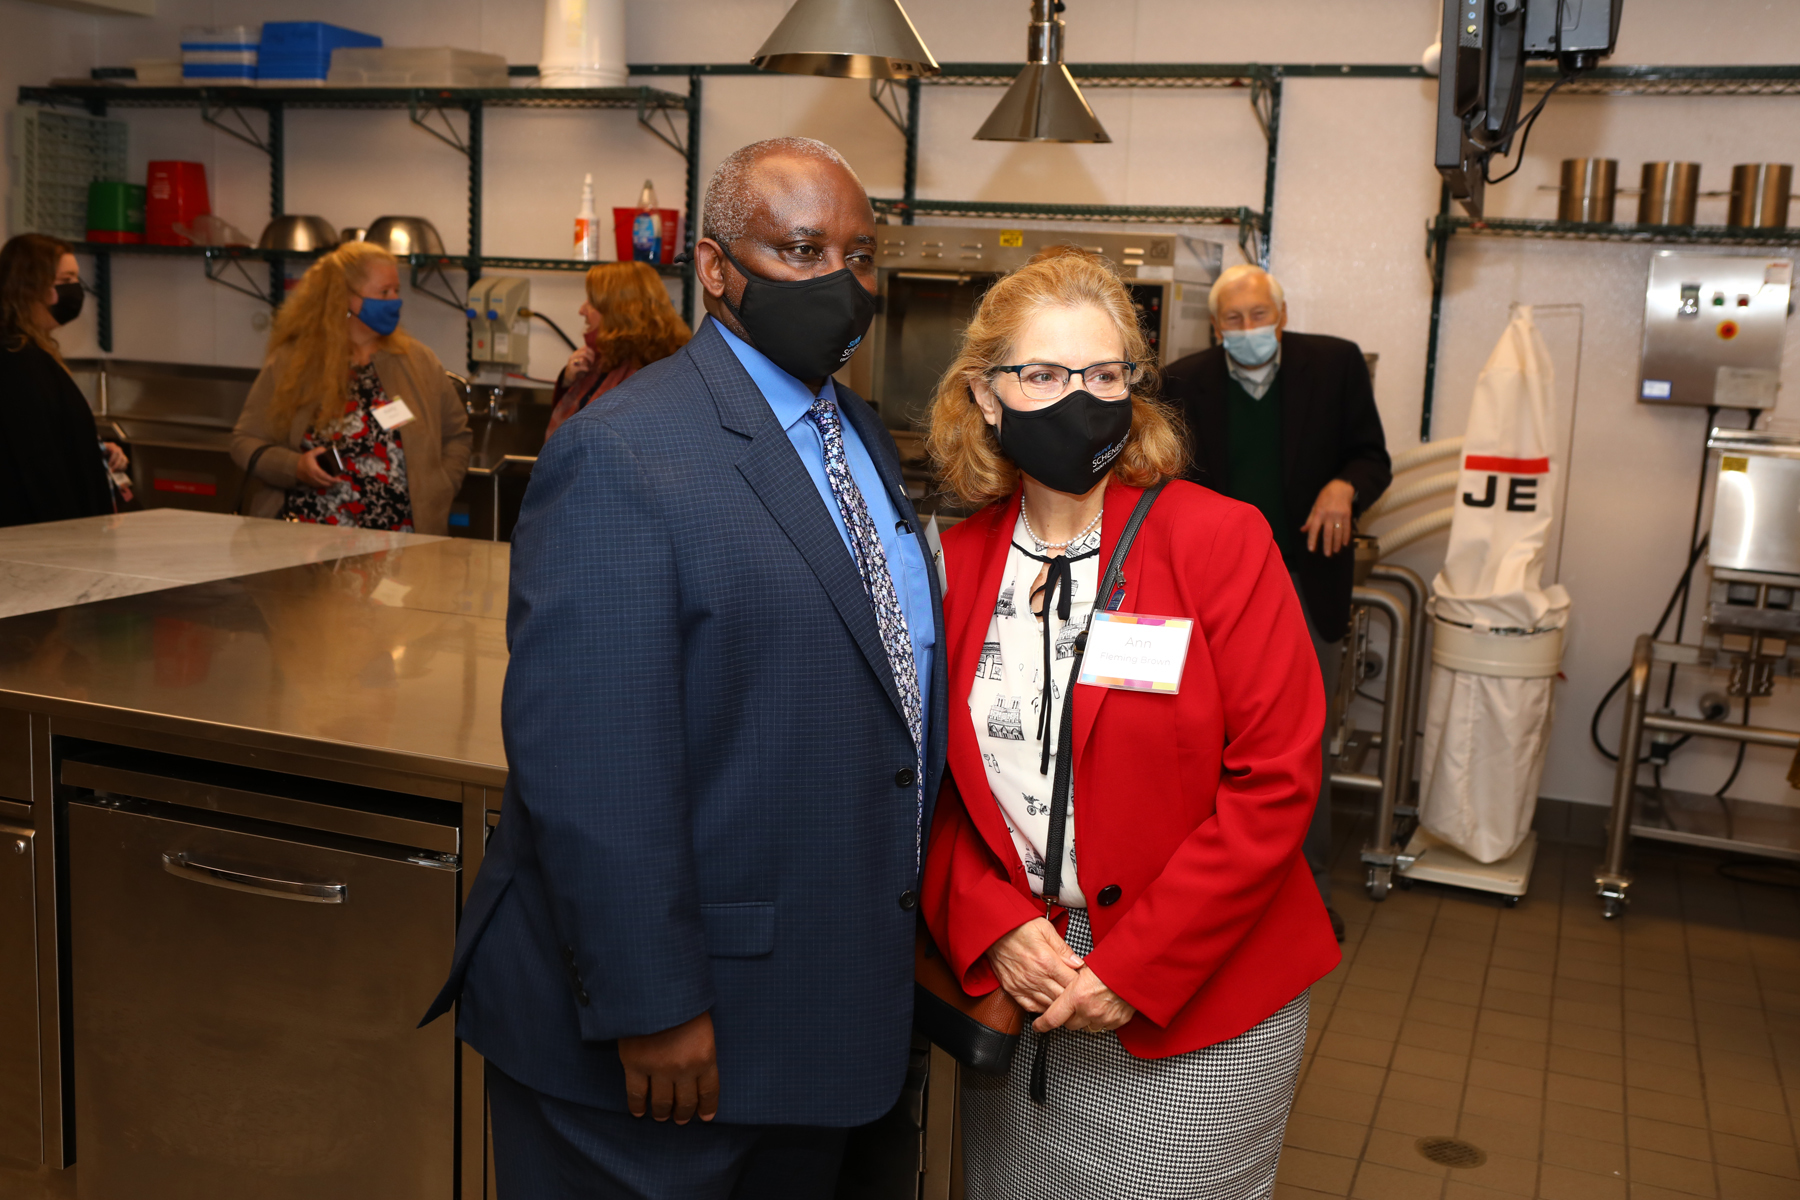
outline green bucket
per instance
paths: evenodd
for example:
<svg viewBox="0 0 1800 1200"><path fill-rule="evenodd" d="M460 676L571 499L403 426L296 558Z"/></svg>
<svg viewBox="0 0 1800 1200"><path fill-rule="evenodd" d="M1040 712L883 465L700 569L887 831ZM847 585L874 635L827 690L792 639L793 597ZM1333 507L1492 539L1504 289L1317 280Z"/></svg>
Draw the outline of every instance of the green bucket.
<svg viewBox="0 0 1800 1200"><path fill-rule="evenodd" d="M88 242L120 244L142 243L144 234L146 189L144 185L115 181L95 181L89 184L86 235Z"/></svg>

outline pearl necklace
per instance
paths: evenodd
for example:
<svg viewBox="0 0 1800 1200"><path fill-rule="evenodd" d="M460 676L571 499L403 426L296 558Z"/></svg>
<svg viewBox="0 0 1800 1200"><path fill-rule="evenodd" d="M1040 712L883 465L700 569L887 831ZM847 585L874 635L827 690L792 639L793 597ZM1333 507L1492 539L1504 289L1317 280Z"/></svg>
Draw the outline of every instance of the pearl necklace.
<svg viewBox="0 0 1800 1200"><path fill-rule="evenodd" d="M1062 542L1048 542L1037 535L1030 522L1027 509L1021 499L1021 519L1027 533L1032 539L1040 553L1047 553L1053 549L1064 549L1079 542L1095 529L1103 515L1103 508L1097 512L1087 525L1073 537Z"/></svg>

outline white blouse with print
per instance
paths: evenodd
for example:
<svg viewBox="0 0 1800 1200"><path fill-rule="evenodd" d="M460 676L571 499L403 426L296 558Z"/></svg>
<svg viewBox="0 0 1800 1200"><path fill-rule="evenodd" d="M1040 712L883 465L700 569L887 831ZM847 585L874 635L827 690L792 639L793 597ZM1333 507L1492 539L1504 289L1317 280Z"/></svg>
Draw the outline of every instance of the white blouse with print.
<svg viewBox="0 0 1800 1200"><path fill-rule="evenodd" d="M1044 855L1048 839L1059 727L1076 635L1086 626L1101 573L1097 554L1071 563L1073 587L1069 621L1061 622L1052 607L1042 619L1032 614L1031 591L1043 563L1029 556L1021 547L1037 548L1021 517L1015 527L998 597L968 700L990 785L1036 895L1043 895ZM1052 705L1046 735L1052 744L1047 773L1040 772L1042 744L1037 734L1044 689L1043 618L1057 623L1053 642ZM1088 907L1077 881L1074 808L1072 796L1065 829L1060 903L1071 908ZM1097 527L1065 550L1070 557L1097 549L1101 533Z"/></svg>

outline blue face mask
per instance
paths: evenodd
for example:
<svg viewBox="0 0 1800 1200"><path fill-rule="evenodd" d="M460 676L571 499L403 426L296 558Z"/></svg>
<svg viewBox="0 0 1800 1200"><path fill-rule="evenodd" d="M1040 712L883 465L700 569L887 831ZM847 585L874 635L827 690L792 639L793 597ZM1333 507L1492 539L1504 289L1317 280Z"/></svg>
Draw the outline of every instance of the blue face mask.
<svg viewBox="0 0 1800 1200"><path fill-rule="evenodd" d="M355 314L360 321L373 331L383 336L391 335L398 327L402 301L398 299L384 299L363 297L360 310Z"/></svg>
<svg viewBox="0 0 1800 1200"><path fill-rule="evenodd" d="M1222 332L1222 340L1227 354L1242 367L1259 367L1273 360L1278 348L1277 325L1271 324L1246 330L1230 330Z"/></svg>

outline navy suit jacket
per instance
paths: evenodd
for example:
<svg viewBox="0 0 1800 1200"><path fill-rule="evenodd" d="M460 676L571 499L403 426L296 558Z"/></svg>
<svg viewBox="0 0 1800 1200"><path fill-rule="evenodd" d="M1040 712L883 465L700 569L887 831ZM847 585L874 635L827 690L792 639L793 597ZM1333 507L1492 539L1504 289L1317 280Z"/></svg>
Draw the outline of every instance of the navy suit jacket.
<svg viewBox="0 0 1800 1200"><path fill-rule="evenodd" d="M909 1058L916 889L914 749L870 604L854 562L786 433L721 336L706 322L691 342L571 418L544 447L513 538L503 725L510 772L502 813L462 916L453 971L426 1020L460 1002L457 1033L508 1075L545 1094L622 1111L625 1085L614 1039L661 1031L711 1010L721 1077L720 1121L850 1127L880 1117L896 1100ZM893 440L868 404L840 387L841 410L866 445L902 516L913 520ZM926 821L943 771L946 719L941 594L930 571L939 651L927 698Z"/></svg>

